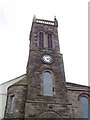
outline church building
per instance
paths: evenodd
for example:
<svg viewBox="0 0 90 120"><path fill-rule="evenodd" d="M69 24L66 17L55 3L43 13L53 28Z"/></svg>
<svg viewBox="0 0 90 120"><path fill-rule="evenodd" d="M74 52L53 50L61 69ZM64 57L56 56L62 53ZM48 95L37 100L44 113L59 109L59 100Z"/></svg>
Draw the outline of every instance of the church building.
<svg viewBox="0 0 90 120"><path fill-rule="evenodd" d="M72 120L75 118L89 118L89 120L90 120L90 87L73 83L66 82L65 75L63 59L63 56L60 51L59 41L58 34L58 22L55 16L54 21L39 19L37 19L34 15L33 19L30 34L29 41L30 39L30 45L29 54L26 73L23 78L8 87L7 92L7 97L5 110L4 115L4 119L10 118L8 119L10 120L13 118L20 118L24 119L37 118L37 119L42 118L58 118L62 120L66 118L71 118Z"/></svg>

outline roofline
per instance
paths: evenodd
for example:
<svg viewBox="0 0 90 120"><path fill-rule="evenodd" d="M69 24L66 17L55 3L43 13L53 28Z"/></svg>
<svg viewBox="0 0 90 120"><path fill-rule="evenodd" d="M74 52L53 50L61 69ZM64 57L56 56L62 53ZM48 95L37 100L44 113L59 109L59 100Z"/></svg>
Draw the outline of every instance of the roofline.
<svg viewBox="0 0 90 120"><path fill-rule="evenodd" d="M21 77L25 76L27 74L24 74L18 77L15 77L15 78L5 82L0 84L1 85L5 84L6 83L10 82Z"/></svg>
<svg viewBox="0 0 90 120"><path fill-rule="evenodd" d="M90 87L89 85L84 85L76 83L68 82L66 82L66 85L71 85L69 84L76 85L76 87Z"/></svg>

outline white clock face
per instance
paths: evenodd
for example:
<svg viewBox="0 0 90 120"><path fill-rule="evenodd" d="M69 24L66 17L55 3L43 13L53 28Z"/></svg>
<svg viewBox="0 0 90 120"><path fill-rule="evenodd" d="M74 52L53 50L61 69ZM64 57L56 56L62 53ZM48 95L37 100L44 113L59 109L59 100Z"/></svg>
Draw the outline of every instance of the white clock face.
<svg viewBox="0 0 90 120"><path fill-rule="evenodd" d="M52 61L52 57L49 55L44 55L43 57L43 61L46 63L51 63Z"/></svg>

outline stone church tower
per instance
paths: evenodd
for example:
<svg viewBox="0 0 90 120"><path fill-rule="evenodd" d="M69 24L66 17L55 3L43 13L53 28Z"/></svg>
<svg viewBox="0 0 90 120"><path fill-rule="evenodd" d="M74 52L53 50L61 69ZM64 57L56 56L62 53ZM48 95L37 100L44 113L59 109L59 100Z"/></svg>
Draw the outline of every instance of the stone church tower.
<svg viewBox="0 0 90 120"><path fill-rule="evenodd" d="M7 104L5 114L5 118L71 118L70 109L70 105L72 105L68 102L67 95L67 91L65 77L63 61L62 53L61 55L60 51L58 33L58 22L56 18L54 18L54 21L50 21L46 20L38 19L34 16L31 28L30 35L30 45L28 62L27 67L26 78L25 78L9 87L8 89L8 93Z"/></svg>
<svg viewBox="0 0 90 120"><path fill-rule="evenodd" d="M34 16L32 23L30 34L30 45L29 54L26 73L24 77L20 77L18 81L8 87L7 94L6 106L4 116L4 120L8 118L10 120L14 118L26 120L32 118L59 118L62 120L65 118L73 119L76 118L90 118L89 114L90 108L90 87L88 86L78 85L78 84L66 82L64 69L63 58L62 54L60 52L59 42L58 33L58 22L56 18L54 18L54 21L50 21L46 20L38 19Z"/></svg>
<svg viewBox="0 0 90 120"><path fill-rule="evenodd" d="M59 46L58 29L58 22L56 18L54 18L54 21L50 21L46 20L38 19L34 16L30 34L30 44L29 57L27 67L27 77L28 83L27 94L27 98L25 108L25 118L31 117L50 118L65 118L69 117L70 119L70 113L68 105L67 94L66 84L65 77L63 61L62 53L61 55Z"/></svg>

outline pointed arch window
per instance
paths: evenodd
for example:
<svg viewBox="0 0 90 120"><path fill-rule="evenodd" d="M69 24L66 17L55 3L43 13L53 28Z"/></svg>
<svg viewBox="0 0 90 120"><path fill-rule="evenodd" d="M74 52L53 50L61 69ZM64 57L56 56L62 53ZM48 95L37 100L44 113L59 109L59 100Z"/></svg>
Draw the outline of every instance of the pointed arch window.
<svg viewBox="0 0 90 120"><path fill-rule="evenodd" d="M39 35L39 47L42 48L44 47L44 36L43 32L40 32Z"/></svg>
<svg viewBox="0 0 90 120"><path fill-rule="evenodd" d="M43 73L43 94L48 96L52 96L53 94L53 87L52 74L50 72L46 71Z"/></svg>
<svg viewBox="0 0 90 120"><path fill-rule="evenodd" d="M48 35L48 48L51 49L52 47L52 34L50 32Z"/></svg>

